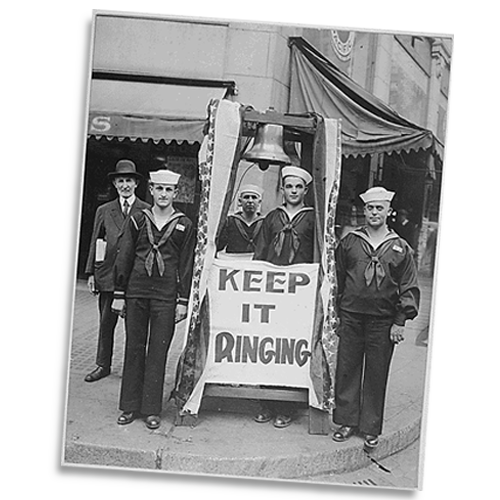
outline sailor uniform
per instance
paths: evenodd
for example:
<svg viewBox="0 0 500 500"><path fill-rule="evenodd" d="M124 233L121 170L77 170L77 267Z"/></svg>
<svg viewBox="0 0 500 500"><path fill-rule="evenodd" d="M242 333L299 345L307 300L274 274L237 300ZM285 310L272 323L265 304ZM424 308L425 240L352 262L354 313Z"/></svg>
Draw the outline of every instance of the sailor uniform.
<svg viewBox="0 0 500 500"><path fill-rule="evenodd" d="M159 415L162 407L163 386L167 353L174 333L175 312L177 304L187 305L192 276L195 235L192 222L183 214L177 210L160 230L156 225L154 216L150 210L143 210L139 215L131 216L122 236L115 268L115 298L126 298L126 338L125 357L120 398L120 409L125 412L140 412L146 415Z"/></svg>
<svg viewBox="0 0 500 500"><path fill-rule="evenodd" d="M259 216L249 224L240 212L228 216L219 236L217 239L217 250L220 251L224 249L228 253L253 253L255 250L255 245L265 217Z"/></svg>
<svg viewBox="0 0 500 500"><path fill-rule="evenodd" d="M336 404L334 419L336 423L356 427L363 433L377 436L381 433L388 376L394 345L390 338L390 331L393 324L404 326L406 320L413 319L418 313L420 294L417 279L417 272L411 247L393 231L389 231L382 242L374 249L365 228L358 228L345 236L340 242L336 252L336 264L338 279L338 307L340 312L339 343L337 373L335 382Z"/></svg>
<svg viewBox="0 0 500 500"><path fill-rule="evenodd" d="M257 240L256 249L254 255L254 260L263 260L278 265L288 265L302 263L312 263L314 255L314 242L315 216L313 207L305 207L300 210L291 218L283 207L278 207L266 216ZM294 413L297 407L296 403L288 401L261 401L261 407L264 414L269 412L274 415L288 417Z"/></svg>
<svg viewBox="0 0 500 500"><path fill-rule="evenodd" d="M314 236L315 216L313 207L304 207L291 218L283 207L279 207L267 214L258 237L254 256L254 260L263 260L278 265L287 265L299 263L309 263L313 261L314 251Z"/></svg>

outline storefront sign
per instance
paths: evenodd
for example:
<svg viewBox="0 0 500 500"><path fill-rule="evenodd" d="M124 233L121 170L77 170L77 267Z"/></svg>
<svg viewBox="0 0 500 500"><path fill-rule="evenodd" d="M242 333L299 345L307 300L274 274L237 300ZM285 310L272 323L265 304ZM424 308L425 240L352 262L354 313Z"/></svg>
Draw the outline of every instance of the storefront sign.
<svg viewBox="0 0 500 500"><path fill-rule="evenodd" d="M254 384L309 388L311 384L309 377L309 363L311 355L311 338L314 315L318 264L302 264L283 267L257 261L215 259L209 278L210 316L210 336L207 362L202 378L204 382Z"/></svg>
<svg viewBox="0 0 500 500"><path fill-rule="evenodd" d="M91 116L89 123L89 133L96 134L104 134L110 131L112 127L111 117L109 116L96 115L98 116Z"/></svg>
<svg viewBox="0 0 500 500"><path fill-rule="evenodd" d="M186 141L191 144L195 142L201 142L203 138L203 128L205 123L204 119L196 120L168 119L156 116L137 116L125 114L100 112L91 112L89 115L88 130L88 134L99 138L102 136L109 138L117 137L121 139L127 138L133 141L139 139L145 142L151 140L156 142L161 141L168 143L174 140L180 143Z"/></svg>

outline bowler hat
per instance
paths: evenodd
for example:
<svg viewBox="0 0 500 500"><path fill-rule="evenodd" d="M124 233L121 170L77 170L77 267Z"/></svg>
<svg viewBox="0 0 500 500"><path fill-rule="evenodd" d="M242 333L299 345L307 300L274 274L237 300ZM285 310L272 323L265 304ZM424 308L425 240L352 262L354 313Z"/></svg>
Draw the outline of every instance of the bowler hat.
<svg viewBox="0 0 500 500"><path fill-rule="evenodd" d="M137 172L135 163L133 161L126 159L120 159L117 163L113 172L108 173L108 178L112 179L119 176L126 177L133 177L138 180L142 178L141 174Z"/></svg>

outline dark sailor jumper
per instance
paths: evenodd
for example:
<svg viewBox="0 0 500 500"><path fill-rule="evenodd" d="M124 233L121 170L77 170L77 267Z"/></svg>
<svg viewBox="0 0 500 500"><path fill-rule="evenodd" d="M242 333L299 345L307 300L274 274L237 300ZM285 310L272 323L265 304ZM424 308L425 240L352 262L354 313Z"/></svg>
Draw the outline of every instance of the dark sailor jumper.
<svg viewBox="0 0 500 500"><path fill-rule="evenodd" d="M284 206L275 209L267 214L258 237L253 260L262 260L277 265L284 266L295 264L313 262L314 250L315 214L313 207L303 207L290 217ZM265 422L271 415L275 415L274 427L281 427L289 425L296 410L296 404L288 401L270 401L261 403L262 411L253 418L258 422Z"/></svg>
<svg viewBox="0 0 500 500"><path fill-rule="evenodd" d="M260 216L249 224L240 212L228 216L219 236L217 239L217 251L225 249L227 253L253 253L255 249L256 240L263 224L264 217Z"/></svg>
<svg viewBox="0 0 500 500"><path fill-rule="evenodd" d="M195 237L192 223L189 218L177 210L160 230L156 225L152 211L146 209L130 218L123 234L115 268L115 298L126 298L126 327L127 337L120 403L120 409L125 412L139 412L145 415L156 415L161 413L164 374L167 354L174 330L176 304L187 305L191 283Z"/></svg>
<svg viewBox="0 0 500 500"><path fill-rule="evenodd" d="M406 320L412 319L417 316L420 293L418 286L416 269L412 260L413 256L413 251L407 242L394 231L390 230L384 240L374 249L370 241L365 228L358 228L345 236L341 241L337 249L336 258L338 281L338 299L341 312L360 313L393 319L395 324L404 326Z"/></svg>
<svg viewBox="0 0 500 500"><path fill-rule="evenodd" d="M161 230L156 227L153 214L149 209L145 209L140 214L132 216L124 231L115 268L115 296L126 294L127 299L132 298L145 298L170 301L177 301L187 304L189 295L192 271L193 250L195 242L193 226L191 220L180 211L176 211Z"/></svg>
<svg viewBox="0 0 500 500"><path fill-rule="evenodd" d="M278 207L266 216L258 237L254 256L254 260L263 260L278 265L286 265L313 262L314 250L315 213L313 207L304 207L291 218L283 207Z"/></svg>
<svg viewBox="0 0 500 500"><path fill-rule="evenodd" d="M394 349L389 333L393 324L403 326L405 322L417 316L420 294L417 281L417 273L412 250L408 243L391 230L375 249L371 243L365 228L358 228L345 236L340 242L336 252L336 263L338 278L338 305L340 312L340 326L338 332L340 338L336 382L336 398L335 421L339 424L356 427L363 433L378 436L382 428L385 396L390 364ZM364 384L360 395L362 379Z"/></svg>

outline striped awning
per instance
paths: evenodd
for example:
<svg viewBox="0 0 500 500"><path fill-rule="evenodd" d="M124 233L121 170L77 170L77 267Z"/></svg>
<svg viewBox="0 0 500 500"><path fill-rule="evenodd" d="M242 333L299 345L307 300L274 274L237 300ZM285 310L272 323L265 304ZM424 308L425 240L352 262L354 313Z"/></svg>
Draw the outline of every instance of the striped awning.
<svg viewBox="0 0 500 500"><path fill-rule="evenodd" d="M209 87L129 81L95 79L91 81L89 111L88 134L97 137L138 139L170 142L175 141L201 142L203 135L203 129L207 115L207 107L210 99L222 99L228 89L221 87Z"/></svg>

